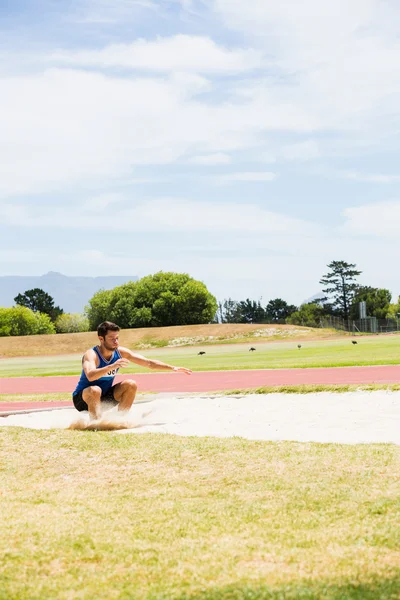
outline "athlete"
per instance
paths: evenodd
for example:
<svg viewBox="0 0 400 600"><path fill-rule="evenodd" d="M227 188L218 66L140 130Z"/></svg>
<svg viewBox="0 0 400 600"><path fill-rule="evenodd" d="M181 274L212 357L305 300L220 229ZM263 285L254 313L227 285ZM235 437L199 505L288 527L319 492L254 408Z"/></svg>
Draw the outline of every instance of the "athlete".
<svg viewBox="0 0 400 600"><path fill-rule="evenodd" d="M132 378L113 385L114 379L120 368L128 367L129 361L151 369L160 369L184 373L190 375L192 370L182 367L175 367L159 361L149 359L126 348L119 346L119 335L120 327L112 322L105 321L98 326L97 330L99 344L86 351L82 359L82 373L76 388L73 393L73 401L75 408L79 411L88 411L91 419L96 420L101 418L103 408L107 408L118 405L118 411L128 411L133 404L137 390L137 384Z"/></svg>

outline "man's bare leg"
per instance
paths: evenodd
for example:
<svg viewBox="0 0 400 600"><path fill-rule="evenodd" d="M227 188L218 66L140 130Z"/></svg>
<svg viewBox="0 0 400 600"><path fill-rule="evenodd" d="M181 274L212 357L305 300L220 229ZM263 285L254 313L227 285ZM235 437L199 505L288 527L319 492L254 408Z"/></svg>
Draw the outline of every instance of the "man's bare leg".
<svg viewBox="0 0 400 600"><path fill-rule="evenodd" d="M91 386L83 390L82 397L88 406L89 415L91 420L96 420L100 419L102 414L101 407L101 395L102 391L99 386Z"/></svg>
<svg viewBox="0 0 400 600"><path fill-rule="evenodd" d="M113 388L114 397L118 404L118 411L129 411L135 399L136 394L137 390L137 383L133 380L129 379L117 384Z"/></svg>

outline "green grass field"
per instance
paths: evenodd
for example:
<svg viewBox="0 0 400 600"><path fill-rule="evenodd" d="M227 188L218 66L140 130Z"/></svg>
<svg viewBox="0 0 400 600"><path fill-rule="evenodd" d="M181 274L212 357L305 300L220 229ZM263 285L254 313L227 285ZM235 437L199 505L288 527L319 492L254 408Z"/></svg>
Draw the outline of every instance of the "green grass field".
<svg viewBox="0 0 400 600"><path fill-rule="evenodd" d="M203 347L156 348L138 352L146 356L179 366L186 366L196 371L230 370L235 369L294 368L394 364L400 364L400 337L396 336L359 337L357 345L352 345L350 337L317 341L303 341L299 350L297 342L271 342L254 344L255 352L248 351L252 344L217 345L204 347L206 353L203 357L197 354ZM0 377L70 375L79 375L81 367L81 354L69 354L61 356L56 356L5 358L0 361ZM131 369L125 369L123 373L134 372L150 372L133 364Z"/></svg>
<svg viewBox="0 0 400 600"><path fill-rule="evenodd" d="M132 435L62 431L36 431L0 428L0 488L3 519L0 531L0 599L9 600L133 599L138 600L290 600L305 599L334 600L392 600L400 598L400 482L400 449L389 445L336 445L252 442L240 439L186 438L157 434Z"/></svg>

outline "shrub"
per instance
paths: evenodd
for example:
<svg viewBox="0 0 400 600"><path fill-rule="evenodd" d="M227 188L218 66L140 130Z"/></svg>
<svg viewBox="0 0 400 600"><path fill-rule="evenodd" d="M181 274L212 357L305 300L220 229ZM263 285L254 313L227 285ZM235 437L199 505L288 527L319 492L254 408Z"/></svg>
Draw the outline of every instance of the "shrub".
<svg viewBox="0 0 400 600"><path fill-rule="evenodd" d="M35 312L25 307L19 305L9 308L0 308L0 336L20 336L40 334L51 334L55 333L55 328L49 316L43 313Z"/></svg>
<svg viewBox="0 0 400 600"><path fill-rule="evenodd" d="M72 333L85 332L89 331L89 321L87 317L81 314L77 313L64 313L58 317L56 321L55 326L57 333Z"/></svg>

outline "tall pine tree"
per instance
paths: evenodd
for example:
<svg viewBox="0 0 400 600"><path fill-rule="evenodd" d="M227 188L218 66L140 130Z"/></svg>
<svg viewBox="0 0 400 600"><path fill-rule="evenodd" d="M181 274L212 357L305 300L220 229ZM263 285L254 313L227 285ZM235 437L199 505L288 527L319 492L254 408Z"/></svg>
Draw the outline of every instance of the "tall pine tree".
<svg viewBox="0 0 400 600"><path fill-rule="evenodd" d="M359 287L355 280L362 272L357 270L355 264L351 264L344 261L333 261L326 266L331 270L321 278L320 283L326 287L322 290L329 298L335 313L345 319L348 319L351 304L356 293Z"/></svg>

